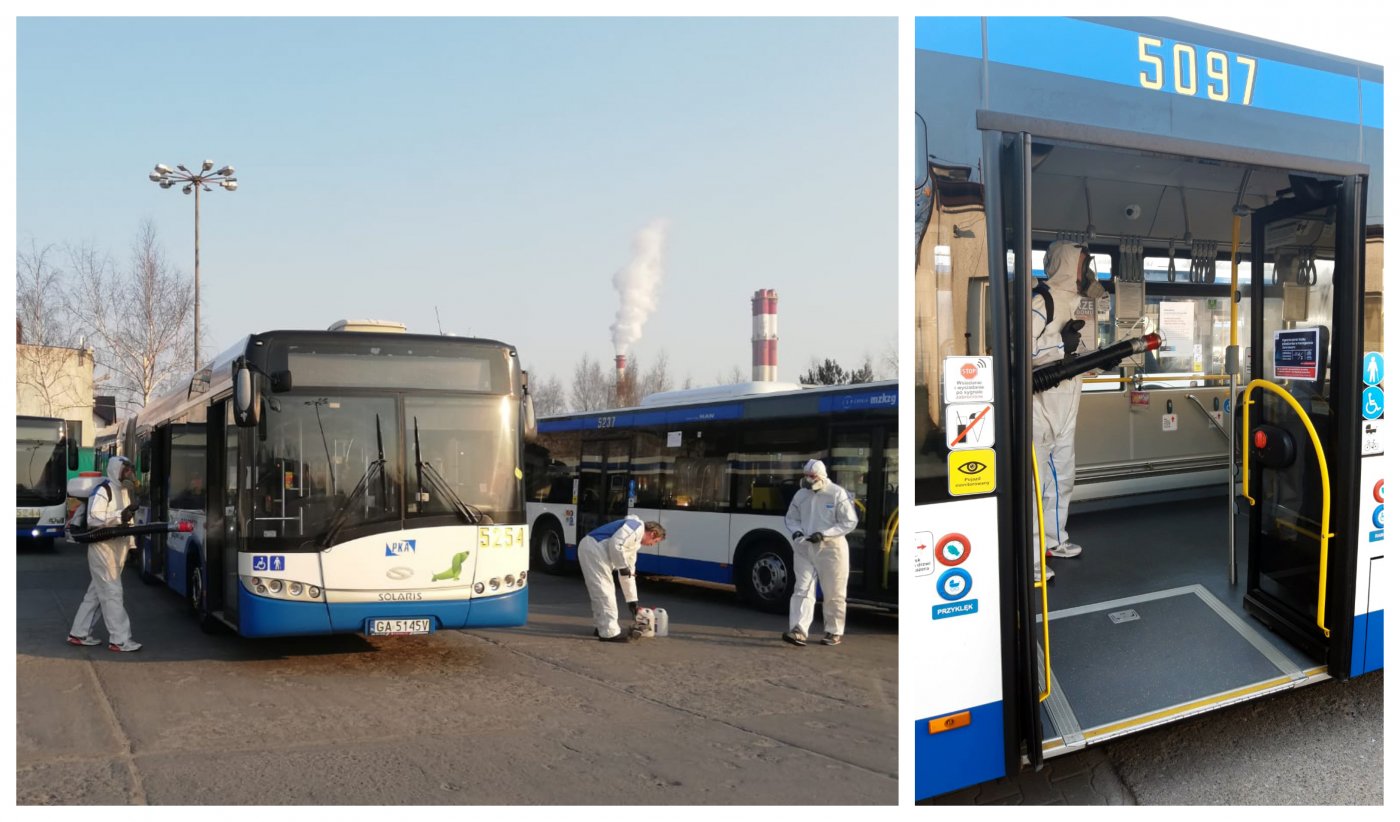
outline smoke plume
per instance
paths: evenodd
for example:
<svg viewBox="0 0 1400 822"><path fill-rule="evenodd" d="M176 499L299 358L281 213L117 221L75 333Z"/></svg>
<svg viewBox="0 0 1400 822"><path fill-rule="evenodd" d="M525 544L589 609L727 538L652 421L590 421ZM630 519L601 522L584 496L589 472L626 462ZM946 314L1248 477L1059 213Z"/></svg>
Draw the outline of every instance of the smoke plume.
<svg viewBox="0 0 1400 822"><path fill-rule="evenodd" d="M620 296L620 302L615 321L611 326L612 338L616 353L625 354L630 346L640 339L643 325L650 314L656 307L659 288L663 274L662 253L668 222L659 218L653 220L634 237L632 258L626 267L618 271L613 278L613 283Z"/></svg>

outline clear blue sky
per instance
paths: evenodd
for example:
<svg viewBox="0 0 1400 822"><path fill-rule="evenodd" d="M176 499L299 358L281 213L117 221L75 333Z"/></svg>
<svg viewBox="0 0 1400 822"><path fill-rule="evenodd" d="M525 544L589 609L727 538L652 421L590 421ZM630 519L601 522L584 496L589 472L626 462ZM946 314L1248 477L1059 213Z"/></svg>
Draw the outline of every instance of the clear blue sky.
<svg viewBox="0 0 1400 822"><path fill-rule="evenodd" d="M153 218L170 260L188 273L193 269L193 199L145 179L155 162L234 164L241 188L204 194L201 201L202 320L218 351L252 330L325 327L341 317L397 318L419 332L443 331L511 341L534 372L567 380L581 352L611 361L610 327L619 303L610 278L630 260L633 236L656 216L670 220L660 301L634 351L646 364L664 347L675 375L705 384L736 365L749 373L750 295L760 286L779 290L781 379L795 381L813 357L832 356L849 366L896 343L898 204L896 20L886 19L94 19L18 20L18 243L87 241L123 257L142 219Z"/></svg>

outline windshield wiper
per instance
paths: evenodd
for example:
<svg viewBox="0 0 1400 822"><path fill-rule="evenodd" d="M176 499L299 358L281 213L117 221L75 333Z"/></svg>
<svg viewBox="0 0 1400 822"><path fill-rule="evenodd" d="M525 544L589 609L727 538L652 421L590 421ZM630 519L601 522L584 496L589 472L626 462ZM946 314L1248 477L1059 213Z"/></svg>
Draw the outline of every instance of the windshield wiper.
<svg viewBox="0 0 1400 822"><path fill-rule="evenodd" d="M378 458L370 462L351 494L334 512L330 526L321 541L323 547L329 548L340 531L347 522L354 503L367 489L374 474L378 472L381 479L381 488L380 505L387 505L386 478L383 469L385 462L382 447L382 435L379 415L376 413L376 429L378 434L379 448Z"/></svg>
<svg viewBox="0 0 1400 822"><path fill-rule="evenodd" d="M449 501L468 524L474 525L483 523L490 524L489 519L478 509L462 501L447 482L430 462L426 462L422 459L417 416L414 416L414 441L419 500L422 501L423 480L425 476L438 492Z"/></svg>

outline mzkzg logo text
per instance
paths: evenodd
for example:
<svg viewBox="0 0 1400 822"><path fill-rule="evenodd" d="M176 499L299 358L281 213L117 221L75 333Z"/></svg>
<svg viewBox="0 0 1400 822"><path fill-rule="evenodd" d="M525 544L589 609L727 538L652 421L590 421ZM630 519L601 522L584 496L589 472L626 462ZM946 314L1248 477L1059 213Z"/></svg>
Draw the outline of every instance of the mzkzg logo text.
<svg viewBox="0 0 1400 822"><path fill-rule="evenodd" d="M404 540L386 544L385 553L386 557L398 557L416 554L416 540Z"/></svg>

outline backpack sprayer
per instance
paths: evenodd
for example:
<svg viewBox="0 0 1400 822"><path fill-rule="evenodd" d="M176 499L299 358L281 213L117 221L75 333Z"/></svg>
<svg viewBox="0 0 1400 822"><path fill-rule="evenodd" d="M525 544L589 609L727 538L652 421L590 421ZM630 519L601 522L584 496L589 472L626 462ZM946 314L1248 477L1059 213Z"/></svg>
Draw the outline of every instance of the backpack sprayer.
<svg viewBox="0 0 1400 822"><path fill-rule="evenodd" d="M1158 350L1162 339L1157 333L1150 333L1142 337L1129 339L1102 349L1044 365L1034 369L1032 376L1033 393L1038 393L1049 389L1066 380L1095 369L1113 368L1124 358L1149 351Z"/></svg>
<svg viewBox="0 0 1400 822"><path fill-rule="evenodd" d="M69 497L79 501L77 506L67 521L66 538L79 543L89 543L126 536L160 533L189 533L193 531L193 521L183 520L175 523L159 522L88 528L87 512L92 496L105 488L111 494L111 481L96 474L88 474L73 478L68 482L67 491Z"/></svg>

